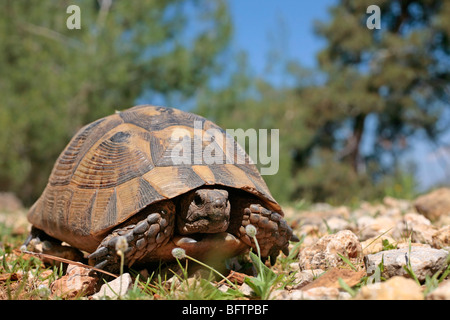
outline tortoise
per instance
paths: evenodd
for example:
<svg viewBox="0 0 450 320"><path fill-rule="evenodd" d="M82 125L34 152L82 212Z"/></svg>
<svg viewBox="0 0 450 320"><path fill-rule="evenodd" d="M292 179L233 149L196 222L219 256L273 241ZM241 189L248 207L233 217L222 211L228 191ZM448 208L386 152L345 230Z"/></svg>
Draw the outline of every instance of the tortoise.
<svg viewBox="0 0 450 320"><path fill-rule="evenodd" d="M65 242L71 246L88 253L89 263L101 269L117 272L120 260L116 250L117 239L126 240L125 263L129 266L174 259L170 251L177 246L185 249L189 255L202 259L211 252L229 256L236 255L256 246L254 239L246 233L245 227L251 223L257 228L256 236L263 260L274 263L281 250L287 256L289 241L299 241L285 220L282 209L272 196L256 167L245 152L234 139L214 123L200 116L173 108L140 105L105 117L85 126L78 131L57 159L43 193L30 209L27 217L32 226L30 234L24 244L28 245L31 240L39 241L46 240L58 245ZM194 146L194 153L179 149L183 142L185 146ZM213 161L222 151L222 161ZM210 157L202 156L208 148Z"/></svg>

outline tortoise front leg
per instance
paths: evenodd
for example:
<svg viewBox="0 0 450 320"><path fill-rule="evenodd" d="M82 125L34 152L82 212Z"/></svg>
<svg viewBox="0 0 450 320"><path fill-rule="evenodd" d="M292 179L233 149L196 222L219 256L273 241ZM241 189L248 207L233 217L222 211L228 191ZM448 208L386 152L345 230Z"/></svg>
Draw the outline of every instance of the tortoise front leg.
<svg viewBox="0 0 450 320"><path fill-rule="evenodd" d="M264 260L269 258L272 265L276 262L277 257L281 251L287 256L289 252L288 246L290 241L299 241L299 239L294 235L292 230L280 214L271 211L258 204L251 204L250 206L244 209L242 224L239 230L239 235L242 241L256 250L256 245L254 242L253 238L248 235L245 228L247 225L252 224L257 230L256 236L261 252L261 258Z"/></svg>
<svg viewBox="0 0 450 320"><path fill-rule="evenodd" d="M154 210L143 219L134 224L130 224L121 228L116 229L102 240L96 251L87 257L92 261L96 268L98 268L113 272L117 272L120 267L120 257L117 252L119 248L116 248L117 242L121 236L126 242L126 248L124 252L125 260L125 264L129 267L155 249L165 244L173 236L174 225L175 207L172 202L167 202L156 210Z"/></svg>

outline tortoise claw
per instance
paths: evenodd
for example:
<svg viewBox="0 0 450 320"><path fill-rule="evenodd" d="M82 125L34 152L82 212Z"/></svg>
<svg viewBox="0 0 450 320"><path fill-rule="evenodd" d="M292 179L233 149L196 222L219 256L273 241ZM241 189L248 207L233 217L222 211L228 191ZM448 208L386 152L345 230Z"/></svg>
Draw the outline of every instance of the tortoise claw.
<svg viewBox="0 0 450 320"><path fill-rule="evenodd" d="M107 255L109 251L106 247L101 247L88 256L88 259L96 259Z"/></svg>
<svg viewBox="0 0 450 320"><path fill-rule="evenodd" d="M257 228L256 238L259 244L261 250L262 256L269 258L272 265L275 263L276 259L280 252L287 256L289 255L289 250L288 246L290 241L296 242L300 241L297 236L294 235L292 229L279 213L269 210L258 204L253 204L244 209L243 223L240 229L241 238L244 242L254 248L253 240L246 233L245 225L251 224Z"/></svg>
<svg viewBox="0 0 450 320"><path fill-rule="evenodd" d="M104 269L107 264L109 263L108 260L104 260L100 262L94 266L95 268L100 269Z"/></svg>
<svg viewBox="0 0 450 320"><path fill-rule="evenodd" d="M94 265L95 268L100 269L101 269L112 272L116 272L117 267L116 266L117 262L117 258L108 247L102 246L101 245L98 249L88 256L89 262L90 265Z"/></svg>
<svg viewBox="0 0 450 320"><path fill-rule="evenodd" d="M294 242L298 242L301 240L294 234L292 234L290 240L290 241Z"/></svg>
<svg viewBox="0 0 450 320"><path fill-rule="evenodd" d="M277 259L278 253L276 254L274 254L269 257L270 263L271 266L275 265Z"/></svg>

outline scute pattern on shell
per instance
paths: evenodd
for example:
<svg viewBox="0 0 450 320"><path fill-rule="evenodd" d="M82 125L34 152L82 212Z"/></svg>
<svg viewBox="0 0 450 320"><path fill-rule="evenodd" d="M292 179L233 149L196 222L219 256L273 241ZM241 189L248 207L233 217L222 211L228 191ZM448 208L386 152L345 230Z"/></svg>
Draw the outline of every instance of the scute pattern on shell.
<svg viewBox="0 0 450 320"><path fill-rule="evenodd" d="M221 185L245 190L256 195L265 201L270 209L281 212L281 208L272 197L264 181L253 164L249 164L247 156L240 146L233 140L235 146L234 161L239 155L247 157L245 164L214 164L174 165L170 156L176 141L170 139L173 131L182 129L194 138L194 121L201 121L203 133L212 128L219 130L227 138L225 131L210 121L194 114L174 109L144 105L135 107L98 120L80 129L56 161L48 183L42 195L29 211L28 218L30 222L50 235L87 251L92 251L106 232L123 222L147 206L158 201L175 197L203 185ZM226 155L230 151L221 148Z"/></svg>

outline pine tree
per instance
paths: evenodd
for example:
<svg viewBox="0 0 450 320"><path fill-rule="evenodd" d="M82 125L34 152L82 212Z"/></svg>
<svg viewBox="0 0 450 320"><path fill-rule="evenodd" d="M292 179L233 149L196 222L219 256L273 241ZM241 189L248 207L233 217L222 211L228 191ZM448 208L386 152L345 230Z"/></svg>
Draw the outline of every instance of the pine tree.
<svg viewBox="0 0 450 320"><path fill-rule="evenodd" d="M41 1L37 3L21 0L5 0L0 3L0 95L0 190L16 191L27 204L31 203L41 192L46 183L54 162L71 137L81 126L98 118L132 106L139 102L154 103L173 101L185 102L194 99L197 89L207 84L220 68L218 58L228 43L231 30L230 17L224 1L192 1L170 0L146 1ZM74 4L80 8L81 29L68 29L66 23L71 14L66 12L68 6Z"/></svg>
<svg viewBox="0 0 450 320"><path fill-rule="evenodd" d="M326 72L327 79L323 94L318 105L318 112L332 115L332 122L340 128L346 128L350 134L341 139L342 147L339 153L340 158L350 164L355 172L365 167L365 160L374 158L379 163L383 155L390 155L394 160L407 147L408 139L422 129L432 139L436 139L444 128L438 126L438 121L448 104L449 99L450 61L449 39L450 35L450 3L443 1L408 1L343 1L331 10L332 18L331 22L317 24L317 33L327 40L328 45L318 56L322 71ZM371 152L365 155L361 153L361 141L366 129L369 115L376 124L375 137ZM365 12L369 6L374 4L380 6L381 29L370 29L366 27L366 21L370 15ZM384 166L386 170L394 164L390 161Z"/></svg>
<svg viewBox="0 0 450 320"><path fill-rule="evenodd" d="M412 194L414 185L409 168L401 167L399 160L404 152L410 149L413 138L423 133L432 141L438 141L444 131L448 130L450 62L450 2L441 0L363 1L342 0L330 9L330 20L315 24L317 35L326 40L326 47L317 55L320 70L304 70L295 60L285 64L287 84L282 87L271 85L269 80L253 76L243 58L231 73L228 83L219 90L212 88L200 104L199 112L211 117L224 127L236 128L278 128L280 132L280 170L277 175L264 177L276 198L285 201L307 198L313 201L345 202L360 198L371 199L380 197L398 181L406 181L404 193ZM380 7L380 29L367 28L367 20L372 16L366 10L371 4Z"/></svg>

